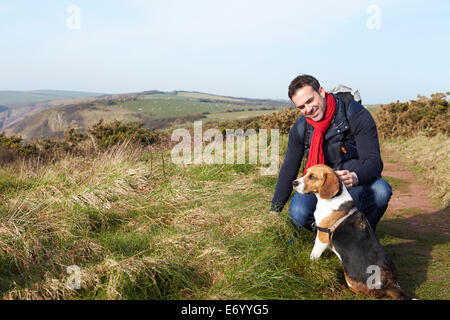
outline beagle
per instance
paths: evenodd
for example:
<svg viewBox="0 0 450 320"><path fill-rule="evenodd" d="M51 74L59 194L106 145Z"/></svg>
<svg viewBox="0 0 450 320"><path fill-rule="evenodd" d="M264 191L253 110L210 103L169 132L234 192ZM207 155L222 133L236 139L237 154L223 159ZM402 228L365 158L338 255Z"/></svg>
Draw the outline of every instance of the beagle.
<svg viewBox="0 0 450 320"><path fill-rule="evenodd" d="M351 291L371 296L377 298L391 297L395 299L411 299L399 286L396 279L396 272L394 264L380 243L364 214L356 209L352 198L345 186L339 179L335 172L330 167L320 164L309 168L304 176L293 181L293 189L302 194L314 193L318 200L314 215L317 234L314 246L310 256L311 260L318 259L326 248L330 248L342 262L346 281Z"/></svg>

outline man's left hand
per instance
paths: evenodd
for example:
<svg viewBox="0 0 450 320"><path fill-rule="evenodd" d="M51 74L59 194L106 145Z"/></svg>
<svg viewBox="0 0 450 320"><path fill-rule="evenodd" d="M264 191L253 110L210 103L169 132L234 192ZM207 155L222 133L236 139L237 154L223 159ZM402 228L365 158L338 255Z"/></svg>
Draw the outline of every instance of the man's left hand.
<svg viewBox="0 0 450 320"><path fill-rule="evenodd" d="M356 174L347 170L337 170L339 171L335 171L340 180L344 183L345 187L348 189L352 187L357 185L357 181Z"/></svg>

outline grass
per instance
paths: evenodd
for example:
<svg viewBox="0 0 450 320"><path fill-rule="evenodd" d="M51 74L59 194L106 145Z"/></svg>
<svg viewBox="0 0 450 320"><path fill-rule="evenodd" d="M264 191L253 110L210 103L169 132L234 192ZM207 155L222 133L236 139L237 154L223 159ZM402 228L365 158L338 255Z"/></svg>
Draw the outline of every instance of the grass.
<svg viewBox="0 0 450 320"><path fill-rule="evenodd" d="M275 112L279 111L279 109L275 110L258 110L231 112L215 112L207 115L207 119L211 121L222 121L229 120L244 119L246 118L259 116L267 114L271 114Z"/></svg>
<svg viewBox="0 0 450 320"><path fill-rule="evenodd" d="M226 98L220 100L220 102L214 101L214 97L211 101L206 102L200 100L203 96L199 94L192 94L186 93L175 96L171 95L154 95L132 101L119 102L115 107L145 115L153 119L180 116L184 116L209 112L208 117L214 120L223 120L236 119L240 117L244 117L257 116L263 114L271 113L287 107L284 105L276 105L276 110L256 110L266 105L255 105L253 104L245 105L245 100ZM225 112L226 110L235 109L248 109L250 108L255 109L254 111L232 112Z"/></svg>
<svg viewBox="0 0 450 320"><path fill-rule="evenodd" d="M393 190L403 191L407 190L407 188L409 184L409 182L405 180L393 177L385 176L383 176L383 180L384 178L391 186Z"/></svg>
<svg viewBox="0 0 450 320"><path fill-rule="evenodd" d="M450 172L448 169L450 166L450 140L448 136L441 134L431 137L429 137L419 132L415 137L409 138L400 138L385 140L381 143L383 156L387 160L392 161L392 158L399 159L406 164L409 170L414 170L422 182L432 186L430 197L438 206L444 208L450 206Z"/></svg>
<svg viewBox="0 0 450 320"><path fill-rule="evenodd" d="M170 151L165 149L137 148L126 145L119 145L106 152L88 157L67 157L49 164L38 166L22 162L13 163L0 170L0 263L0 294L7 299L315 299L368 299L346 290L341 263L331 251L326 251L320 260L311 263L309 257L313 244L310 232L295 227L290 221L286 210L276 215L269 212L277 175L261 177L258 165L240 164L177 166L170 162ZM401 272L400 284L411 294L422 299L449 299L448 293L442 285L446 280L448 254L444 237L421 230L406 230L402 219L394 218L380 222L380 238ZM80 267L81 289L74 290L67 287L70 275L65 271L70 264ZM284 155L288 137L282 136L280 140L280 156Z"/></svg>
<svg viewBox="0 0 450 320"><path fill-rule="evenodd" d="M384 219L377 230L378 235L382 244L389 253L394 261L399 272L399 282L404 289L409 293L413 293L417 298L430 300L441 299L450 299L450 293L448 290L450 283L450 271L448 265L448 235L425 228L421 227L419 223L413 227L409 221L421 221L425 225L428 219L433 217L423 217L416 212L406 212L414 215L408 217L391 215L389 219Z"/></svg>

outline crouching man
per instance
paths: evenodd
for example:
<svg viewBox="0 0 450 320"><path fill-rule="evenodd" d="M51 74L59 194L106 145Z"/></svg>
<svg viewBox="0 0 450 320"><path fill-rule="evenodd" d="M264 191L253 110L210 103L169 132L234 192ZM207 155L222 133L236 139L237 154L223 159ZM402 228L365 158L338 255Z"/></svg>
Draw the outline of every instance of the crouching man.
<svg viewBox="0 0 450 320"><path fill-rule="evenodd" d="M288 145L284 161L280 170L271 207L271 212L281 212L293 191L292 183L298 176L303 156L307 157L306 169L317 164L325 164L333 168L350 193L358 209L364 213L374 231L387 208L392 192L391 186L380 177L383 168L376 125L370 113L358 102L353 99L347 99L348 95L332 94L325 91L316 78L309 75L302 75L295 78L290 84L288 93L291 100L302 114L292 127L289 134ZM305 194L295 193L290 204L289 215L296 226L312 230L311 226L314 221L314 213L317 201L315 194Z"/></svg>

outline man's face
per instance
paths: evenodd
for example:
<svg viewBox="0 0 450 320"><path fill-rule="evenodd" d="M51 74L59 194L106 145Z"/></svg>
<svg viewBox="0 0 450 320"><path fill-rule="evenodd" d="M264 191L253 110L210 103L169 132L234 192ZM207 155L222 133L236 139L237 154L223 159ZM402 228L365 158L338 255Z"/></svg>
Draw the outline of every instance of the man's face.
<svg viewBox="0 0 450 320"><path fill-rule="evenodd" d="M307 85L299 89L298 89L292 97L292 101L297 108L300 109L301 113L307 118L311 119L317 122L322 120L324 116L326 110L326 106L325 91L322 86L319 88L319 92L315 91L311 86Z"/></svg>

